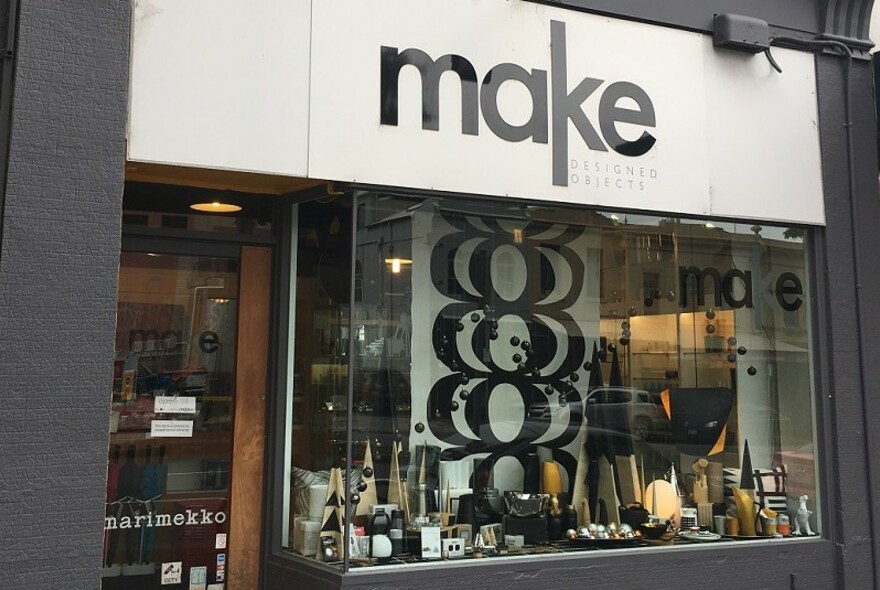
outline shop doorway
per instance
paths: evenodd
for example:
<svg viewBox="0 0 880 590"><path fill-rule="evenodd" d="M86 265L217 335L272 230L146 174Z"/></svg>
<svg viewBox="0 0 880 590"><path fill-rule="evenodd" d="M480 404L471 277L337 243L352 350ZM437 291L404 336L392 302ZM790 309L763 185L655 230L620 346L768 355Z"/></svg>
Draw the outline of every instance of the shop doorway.
<svg viewBox="0 0 880 590"><path fill-rule="evenodd" d="M125 239L120 262L108 473L102 589L138 590L176 588L227 589L258 588L265 417L267 388L272 246L219 241L205 242L139 235Z"/></svg>

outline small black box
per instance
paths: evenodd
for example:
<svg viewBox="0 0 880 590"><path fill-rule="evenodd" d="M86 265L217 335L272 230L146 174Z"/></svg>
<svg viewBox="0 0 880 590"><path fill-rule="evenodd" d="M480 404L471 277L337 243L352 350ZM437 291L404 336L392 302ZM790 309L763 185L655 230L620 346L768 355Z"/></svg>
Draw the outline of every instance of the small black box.
<svg viewBox="0 0 880 590"><path fill-rule="evenodd" d="M548 530L548 525L546 517L542 516L520 517L504 515L502 521L503 531L504 535L523 535L526 544L532 545L546 543L549 541Z"/></svg>

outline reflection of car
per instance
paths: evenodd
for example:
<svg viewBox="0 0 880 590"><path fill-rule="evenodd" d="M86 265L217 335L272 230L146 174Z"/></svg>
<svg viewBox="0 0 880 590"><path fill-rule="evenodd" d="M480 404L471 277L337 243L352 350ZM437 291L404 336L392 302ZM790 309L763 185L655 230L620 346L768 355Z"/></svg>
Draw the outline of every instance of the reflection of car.
<svg viewBox="0 0 880 590"><path fill-rule="evenodd" d="M668 430L669 422L664 410L660 394L641 389L626 387L604 386L593 390L587 395L586 402L590 408L588 414L595 413L601 414L603 423L606 428L621 433L629 433L636 439L645 440L652 434ZM550 420L552 411L550 401L545 401L530 405L528 412L528 420Z"/></svg>
<svg viewBox="0 0 880 590"><path fill-rule="evenodd" d="M587 399L588 404L600 403L603 398L606 416L610 415L609 427L624 426L621 416L626 416L626 423L635 437L644 441L653 432L667 430L669 426L669 421L662 404L660 393L652 393L642 389L623 387L605 386L591 391Z"/></svg>

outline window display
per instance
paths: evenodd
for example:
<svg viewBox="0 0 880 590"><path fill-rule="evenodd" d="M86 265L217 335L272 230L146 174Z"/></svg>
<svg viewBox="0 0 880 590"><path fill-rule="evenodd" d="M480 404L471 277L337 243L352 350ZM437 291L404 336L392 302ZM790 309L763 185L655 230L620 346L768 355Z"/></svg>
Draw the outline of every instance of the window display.
<svg viewBox="0 0 880 590"><path fill-rule="evenodd" d="M360 192L352 200L300 204L293 256L295 260L288 445L291 477L287 487L283 547L343 569L493 556L696 543L818 534L811 328L805 230L754 223L714 222L511 202Z"/></svg>

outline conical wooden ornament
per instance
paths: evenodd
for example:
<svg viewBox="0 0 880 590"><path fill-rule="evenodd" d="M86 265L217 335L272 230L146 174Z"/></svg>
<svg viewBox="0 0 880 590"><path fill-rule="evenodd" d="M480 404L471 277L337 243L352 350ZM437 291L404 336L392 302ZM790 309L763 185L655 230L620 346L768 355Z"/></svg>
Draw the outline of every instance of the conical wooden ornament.
<svg viewBox="0 0 880 590"><path fill-rule="evenodd" d="M363 482L366 483L366 489L360 493L360 501L357 505L355 511L355 516L360 516L369 515L370 506L378 504L377 494L375 480L376 475L374 471L373 459L370 442L368 439L366 446L363 464Z"/></svg>
<svg viewBox="0 0 880 590"><path fill-rule="evenodd" d="M388 494L387 500L389 504L396 504L402 508L402 486L400 478L398 454L400 450L399 443L395 440L392 445L392 452L390 470Z"/></svg>
<svg viewBox="0 0 880 590"><path fill-rule="evenodd" d="M577 507L581 507L583 502L587 497L587 487L586 482L589 460L586 448L587 433L588 425L585 415L581 425L579 449L575 477L571 501L571 504ZM589 522L589 514L581 514L580 516L582 521Z"/></svg>

